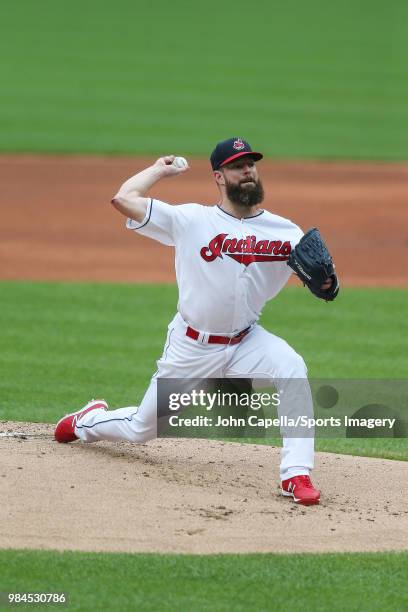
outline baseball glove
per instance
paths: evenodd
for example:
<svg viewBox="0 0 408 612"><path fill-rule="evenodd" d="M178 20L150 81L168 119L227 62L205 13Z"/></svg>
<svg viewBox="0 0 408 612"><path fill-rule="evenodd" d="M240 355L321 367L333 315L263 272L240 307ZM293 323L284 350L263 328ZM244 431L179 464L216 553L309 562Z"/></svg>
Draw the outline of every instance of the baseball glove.
<svg viewBox="0 0 408 612"><path fill-rule="evenodd" d="M339 283L335 271L335 266L326 246L317 228L312 228L304 235L289 256L287 263L294 271L300 279L316 297L327 301L331 301L335 299L339 291ZM329 278L333 280L330 288L326 290L321 288Z"/></svg>

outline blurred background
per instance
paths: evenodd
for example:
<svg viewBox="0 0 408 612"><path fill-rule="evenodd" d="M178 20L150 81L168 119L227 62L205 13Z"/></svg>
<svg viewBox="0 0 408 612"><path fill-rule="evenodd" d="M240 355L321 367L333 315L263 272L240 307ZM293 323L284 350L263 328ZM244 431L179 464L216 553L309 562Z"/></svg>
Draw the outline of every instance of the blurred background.
<svg viewBox="0 0 408 612"><path fill-rule="evenodd" d="M217 141L232 134L246 134L268 157L287 158L406 160L408 152L407 112L408 105L407 52L408 4L402 0L345 0L341 3L262 0L252 4L243 0L220 2L210 0L198 6L186 0L146 2L123 0L103 4L94 0L72 0L68 3L54 0L22 0L2 6L0 43L2 95L0 105L1 151L40 152L155 154L176 149L190 155L207 156Z"/></svg>
<svg viewBox="0 0 408 612"><path fill-rule="evenodd" d="M159 185L154 194L168 201L215 203L218 198L207 159L216 142L233 135L244 137L266 156L260 170L267 189L266 208L294 220L304 229L317 224L330 245L344 282L353 285L406 286L404 262L408 254L405 226L407 219L407 166L402 163L408 156L408 75L407 62L408 4L402 0L329 3L322 0L277 2L261 0L253 5L241 0L220 3L210 0L201 6L185 1L147 3L127 0L104 4L91 0L65 2L20 0L2 7L0 45L2 94L0 100L0 164L2 222L0 229L0 277L7 279L93 280L174 282L172 251L142 238L137 242L123 230L122 220L107 206L121 182L162 154L173 153L189 157L192 172L181 180Z"/></svg>

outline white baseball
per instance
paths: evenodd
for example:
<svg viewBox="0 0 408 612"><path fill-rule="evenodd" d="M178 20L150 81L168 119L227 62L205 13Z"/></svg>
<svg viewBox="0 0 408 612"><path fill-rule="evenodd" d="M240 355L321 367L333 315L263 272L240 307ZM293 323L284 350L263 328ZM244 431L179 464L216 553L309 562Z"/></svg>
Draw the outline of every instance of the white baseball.
<svg viewBox="0 0 408 612"><path fill-rule="evenodd" d="M173 162L173 165L179 168L184 168L188 167L188 163L186 159L183 157L178 156L177 158L176 156Z"/></svg>

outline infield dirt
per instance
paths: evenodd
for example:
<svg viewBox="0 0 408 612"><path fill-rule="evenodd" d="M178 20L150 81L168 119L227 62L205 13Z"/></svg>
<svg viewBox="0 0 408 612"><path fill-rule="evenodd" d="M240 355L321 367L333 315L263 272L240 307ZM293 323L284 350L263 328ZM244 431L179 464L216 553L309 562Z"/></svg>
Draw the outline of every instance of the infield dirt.
<svg viewBox="0 0 408 612"><path fill-rule="evenodd" d="M100 157L15 155L0 157L0 168L2 221L0 227L0 279L125 281L132 282L175 282L173 249L124 229L124 218L108 204L123 181L150 163L153 159ZM407 220L408 164L261 161L259 167L267 196L264 208L293 220L305 230L313 226L319 227L332 252L342 285L369 286L407 286L406 262L408 258ZM192 159L190 171L181 177L162 181L151 194L172 203L194 202L215 204L218 200L218 194L207 161Z"/></svg>
<svg viewBox="0 0 408 612"><path fill-rule="evenodd" d="M3 438L0 445L0 476L2 499L8 501L0 506L0 547L100 551L204 553L378 551L408 549L408 492L406 487L408 463L404 462L322 453L317 453L315 483L322 488L323 496L320 506L303 507L280 495L277 477L279 449L266 446L199 440L156 440L144 445L102 442L90 445L77 442L63 446L52 439L53 427L49 425L8 422L1 429L49 436L24 440Z"/></svg>

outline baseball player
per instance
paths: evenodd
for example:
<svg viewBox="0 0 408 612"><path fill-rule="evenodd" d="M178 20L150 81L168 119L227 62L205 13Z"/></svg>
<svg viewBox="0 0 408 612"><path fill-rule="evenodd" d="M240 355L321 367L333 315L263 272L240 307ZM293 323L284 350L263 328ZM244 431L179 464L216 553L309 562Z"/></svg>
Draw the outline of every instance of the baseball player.
<svg viewBox="0 0 408 612"><path fill-rule="evenodd" d="M79 439L85 442L104 440L143 443L157 436L157 378L238 378L288 381L285 397L279 408L279 415L290 414L302 404L302 413L314 414L305 361L284 340L267 331L257 322L266 301L276 296L288 281L293 269L317 296L331 301L338 293L338 283L330 257L319 267L314 260L310 268L307 259L313 251L322 254L325 248L316 229L312 231L313 244L302 244L308 237L292 222L260 208L265 195L256 164L264 155L253 151L248 143L240 138L231 138L217 144L210 158L214 178L220 193L219 204L212 206L197 204L172 205L147 196L157 181L179 176L188 171L188 165L171 155L163 157L125 182L112 201L113 206L127 218L126 225L129 231L147 236L175 249L175 264L179 294L177 313L169 325L166 342L155 373L139 407L132 406L109 411L105 400L93 400L80 410L63 417L56 426L55 437L58 442L69 442ZM320 493L312 484L310 477L314 462L314 436L312 431L308 435L297 437L283 436L280 476L282 494L293 498L297 504L319 504ZM295 381L300 381L303 386L301 394ZM318 287L310 285L318 278Z"/></svg>

